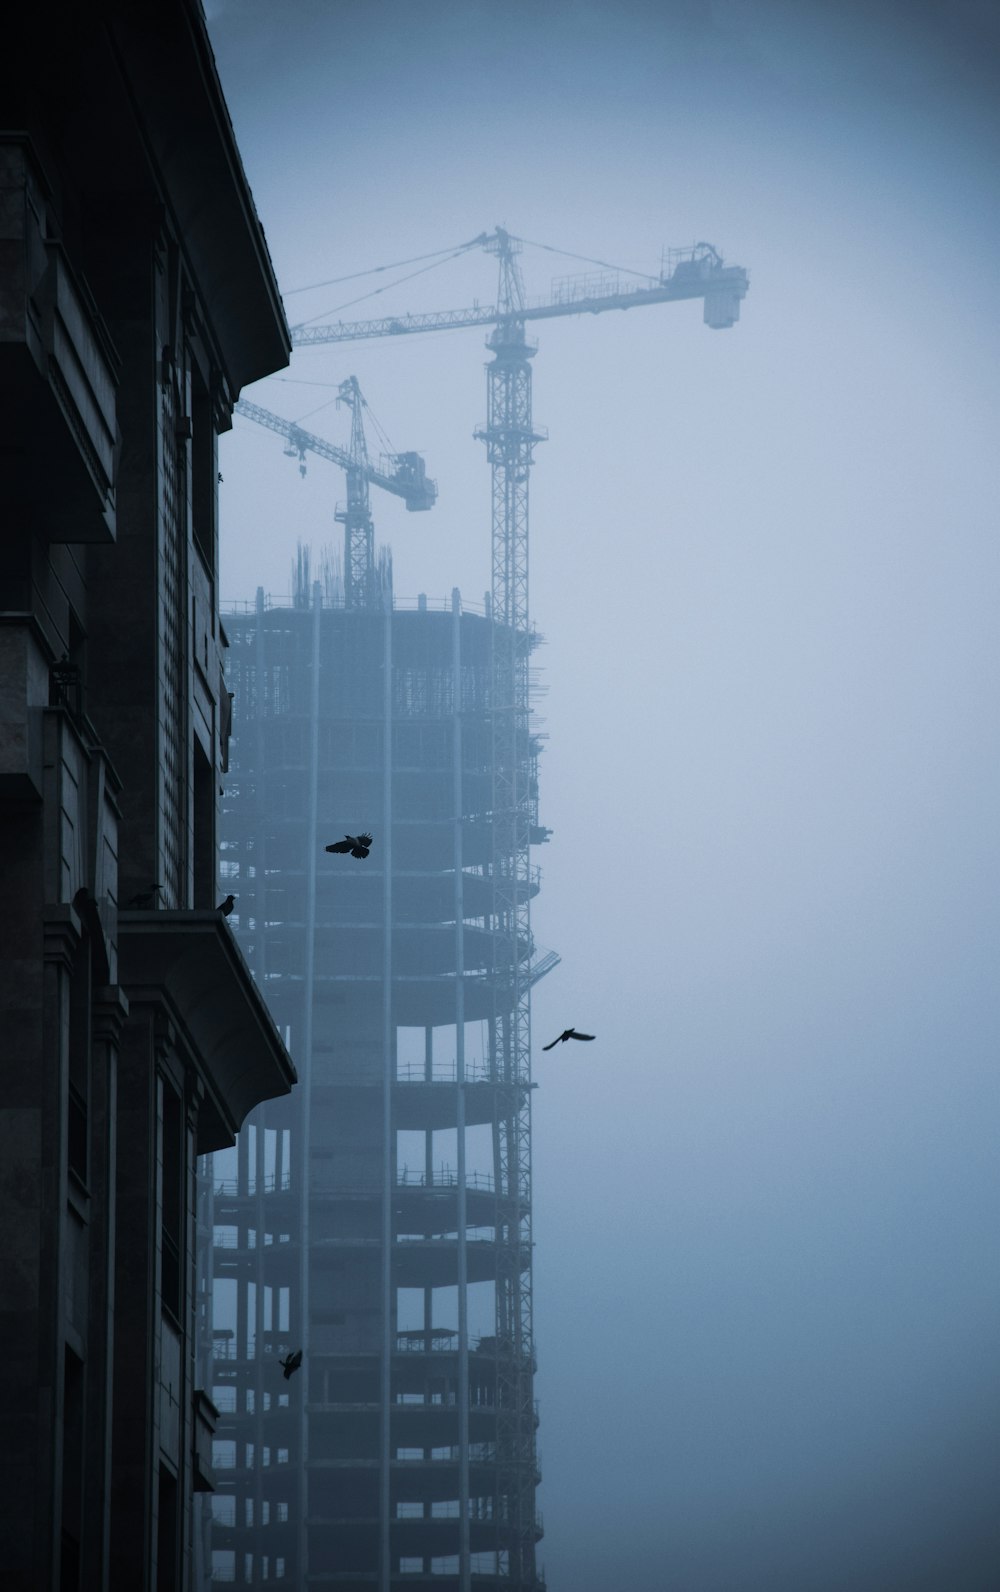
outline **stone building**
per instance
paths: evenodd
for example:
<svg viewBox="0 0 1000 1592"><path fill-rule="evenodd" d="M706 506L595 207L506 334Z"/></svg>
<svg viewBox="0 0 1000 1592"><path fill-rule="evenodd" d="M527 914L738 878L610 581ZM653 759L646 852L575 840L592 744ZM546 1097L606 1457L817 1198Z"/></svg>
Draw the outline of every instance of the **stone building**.
<svg viewBox="0 0 1000 1592"><path fill-rule="evenodd" d="M217 902L216 812L230 719L217 606L217 440L242 386L288 363L289 340L276 283L230 125L198 0L101 0L72 7L43 3L5 21L0 87L0 1031L0 1557L8 1589L187 1589L197 1580L193 1492L211 1487L212 1404L195 1377L195 1157L230 1143L252 1105L290 1090L295 1071Z"/></svg>

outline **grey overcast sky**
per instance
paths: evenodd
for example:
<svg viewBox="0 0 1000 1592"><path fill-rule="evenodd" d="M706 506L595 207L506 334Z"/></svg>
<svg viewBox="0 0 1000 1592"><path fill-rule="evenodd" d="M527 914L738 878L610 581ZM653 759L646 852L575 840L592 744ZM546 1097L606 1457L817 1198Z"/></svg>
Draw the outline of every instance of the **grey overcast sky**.
<svg viewBox="0 0 1000 1592"><path fill-rule="evenodd" d="M478 251L389 289L413 267L301 294L292 289L458 244L495 224L561 249L655 273L663 247L707 239L752 275L739 326L709 332L693 303L542 324L535 367L535 418L549 429L532 484L531 611L544 638L542 821L552 827L533 927L563 958L535 996L535 1286L545 1567L552 1592L989 1592L1000 1587L997 1145L1000 808L997 490L999 7L948 0L615 0L209 0L209 25L241 149L292 321L465 306L495 293L494 262ZM393 545L397 595L480 599L489 583L489 477L474 428L485 416L483 333L462 332L296 352L292 367L248 395L338 442L348 435L335 384L354 373L396 449L422 449L441 496L431 515L376 498L377 536ZM239 419L223 446L223 601L287 592L295 541L333 542L342 475L317 459L302 482L278 439ZM532 248L521 257L529 295L583 264ZM537 1051L570 1022L598 1034L595 1045Z"/></svg>

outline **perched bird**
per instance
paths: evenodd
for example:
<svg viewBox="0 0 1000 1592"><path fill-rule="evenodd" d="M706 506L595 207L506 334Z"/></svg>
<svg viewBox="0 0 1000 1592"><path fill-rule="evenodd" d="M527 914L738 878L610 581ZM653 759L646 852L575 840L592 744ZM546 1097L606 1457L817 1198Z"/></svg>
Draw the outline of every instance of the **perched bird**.
<svg viewBox="0 0 1000 1592"><path fill-rule="evenodd" d="M366 832L355 837L349 835L343 840L325 847L326 852L346 854L347 853L356 858L366 858L373 843L373 837Z"/></svg>
<svg viewBox="0 0 1000 1592"><path fill-rule="evenodd" d="M549 1044L541 1048L546 1051L552 1049L556 1044L572 1039L587 1041L595 1039L594 1035L578 1032L572 1027L562 1032L560 1036Z"/></svg>
<svg viewBox="0 0 1000 1592"><path fill-rule="evenodd" d="M279 1364L282 1366L284 1379L288 1380L296 1370L300 1368L303 1358L303 1351L300 1349L282 1359L279 1357Z"/></svg>
<svg viewBox="0 0 1000 1592"><path fill-rule="evenodd" d="M163 888L159 883L153 883L146 892L139 892L131 897L126 904L127 908L143 909L151 908L155 903L156 896Z"/></svg>
<svg viewBox="0 0 1000 1592"><path fill-rule="evenodd" d="M235 896L231 893L227 895L224 901L219 904L217 910L227 917L233 912L235 905Z"/></svg>

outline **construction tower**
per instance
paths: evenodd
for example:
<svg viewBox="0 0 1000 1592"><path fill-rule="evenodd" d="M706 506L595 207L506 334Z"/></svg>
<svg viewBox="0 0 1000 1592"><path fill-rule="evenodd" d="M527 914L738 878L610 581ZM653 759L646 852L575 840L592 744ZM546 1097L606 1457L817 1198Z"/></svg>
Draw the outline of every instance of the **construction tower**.
<svg viewBox="0 0 1000 1592"><path fill-rule="evenodd" d="M234 725L223 813L223 884L238 897L232 924L300 1071L293 1096L257 1111L229 1166L219 1165L201 1217L215 1291L212 1386L220 1417L210 1554L215 1579L242 1585L282 1577L298 1588L434 1588L436 1592L541 1588L536 1566L534 1349L531 1336L529 987L558 960L534 949L527 906L539 883L527 864L527 844L545 838L537 817L537 736L527 718L528 658L534 641L526 617L461 603L396 605L383 561L377 602L350 609L332 583L312 583L302 565L293 601L226 615ZM324 845L366 828L375 838L368 859L326 854ZM303 1369L286 1380L278 1359L302 1347ZM524 695L499 694L514 656Z"/></svg>

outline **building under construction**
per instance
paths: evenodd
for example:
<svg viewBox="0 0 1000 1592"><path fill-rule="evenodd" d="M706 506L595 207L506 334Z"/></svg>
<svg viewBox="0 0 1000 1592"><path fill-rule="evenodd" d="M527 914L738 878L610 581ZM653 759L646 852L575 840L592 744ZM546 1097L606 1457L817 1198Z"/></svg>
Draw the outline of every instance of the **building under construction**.
<svg viewBox="0 0 1000 1592"><path fill-rule="evenodd" d="M290 454L318 453L347 471L344 580L311 584L300 560L294 599L229 617L234 759L225 804L223 873L237 898L240 942L295 1058L302 1084L289 1100L262 1108L227 1175L219 1169L203 1209L203 1275L214 1275L214 1399L222 1413L210 1544L214 1577L246 1584L284 1576L298 1587L484 1589L536 1592L538 1521L531 1280L530 987L558 958L535 952L529 904L538 887L529 848L546 837L537 814L537 735L530 715L532 631L528 615L528 487L535 443L528 320L700 298L709 327L733 326L748 279L706 243L667 257L658 278L624 285L617 277L566 279L546 303L527 303L517 261L522 242L500 227L463 247L487 249L500 266L497 306L292 329L293 344L349 341L488 324L486 451L492 474L491 593L483 610L394 606L387 564L374 561L369 483L429 509L436 493L417 454L390 455L376 467L367 458L357 380L341 383L339 400L352 408L351 448L343 450L252 404L238 412L284 435ZM371 832L370 855L326 854L329 843ZM303 1349L301 1373L279 1363Z"/></svg>
<svg viewBox="0 0 1000 1592"><path fill-rule="evenodd" d="M213 1398L220 1411L211 1530L212 1578L246 1585L283 1577L299 1588L481 1587L536 1588L537 1482L531 1295L529 988L558 958L535 952L527 917L538 874L527 866L528 845L546 837L537 820L537 735L520 709L499 735L506 626L485 608L470 612L455 591L450 604L395 607L384 562L379 600L346 607L334 579L311 583L301 561L293 600L226 615L234 727L224 803L222 877L238 899L231 922L299 1069L300 1088L256 1112L229 1168L217 1164L202 1219L214 1279ZM366 830L375 837L367 859L327 853L324 845ZM278 1361L301 1347L303 1370L287 1379Z"/></svg>

